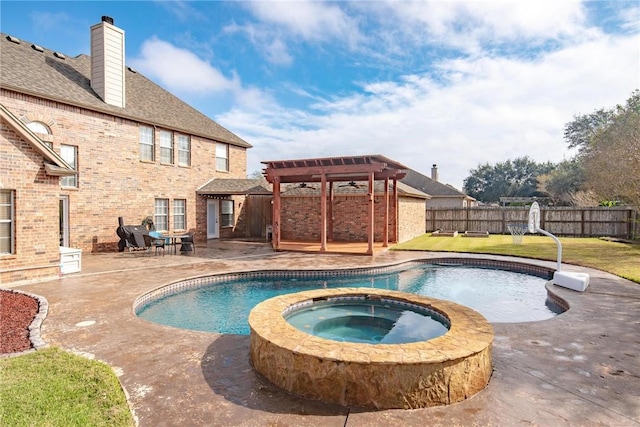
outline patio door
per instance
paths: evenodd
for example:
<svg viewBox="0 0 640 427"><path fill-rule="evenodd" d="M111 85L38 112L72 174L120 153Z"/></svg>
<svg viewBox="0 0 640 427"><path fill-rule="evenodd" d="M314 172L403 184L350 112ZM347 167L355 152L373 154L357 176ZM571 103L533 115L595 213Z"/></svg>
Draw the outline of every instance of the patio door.
<svg viewBox="0 0 640 427"><path fill-rule="evenodd" d="M60 246L65 247L70 247L69 234L69 196L60 196L59 201L59 224Z"/></svg>
<svg viewBox="0 0 640 427"><path fill-rule="evenodd" d="M207 239L219 238L219 200L211 199L207 199Z"/></svg>

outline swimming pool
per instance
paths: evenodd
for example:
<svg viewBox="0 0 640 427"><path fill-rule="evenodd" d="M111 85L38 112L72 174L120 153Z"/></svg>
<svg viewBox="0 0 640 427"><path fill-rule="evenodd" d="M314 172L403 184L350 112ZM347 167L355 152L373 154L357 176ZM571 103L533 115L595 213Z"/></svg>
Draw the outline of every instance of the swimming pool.
<svg viewBox="0 0 640 427"><path fill-rule="evenodd" d="M430 263L411 263L387 269L383 272L343 271L267 271L198 279L188 286L172 285L141 297L135 303L135 313L143 319L165 325L194 330L245 335L249 335L248 316L253 307L264 300L283 294L321 288L354 287L376 288L402 291L452 301L469 307L481 313L491 323L508 323L538 321L548 319L564 311L548 299L545 286L550 274L547 270L532 271L528 274L497 268L501 263L494 263L493 268L479 268L473 265L442 265ZM517 269L508 262L503 268Z"/></svg>

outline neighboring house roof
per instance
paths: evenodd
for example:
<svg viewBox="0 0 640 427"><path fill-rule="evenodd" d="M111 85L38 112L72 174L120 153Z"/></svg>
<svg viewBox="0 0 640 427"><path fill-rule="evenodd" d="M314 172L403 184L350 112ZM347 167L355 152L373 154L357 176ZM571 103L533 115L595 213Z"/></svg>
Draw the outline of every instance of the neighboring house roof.
<svg viewBox="0 0 640 427"><path fill-rule="evenodd" d="M433 198L439 198L446 197L450 198L454 197L459 198L465 198L469 200L475 200L473 197L469 196L450 185L443 184L424 175L423 175L412 169L408 169L405 177L401 179L401 182L425 193L429 195Z"/></svg>
<svg viewBox="0 0 640 427"><path fill-rule="evenodd" d="M6 89L113 115L146 124L153 125L247 148L251 145L142 75L127 67L125 72L126 108L116 107L103 102L90 86L91 66L91 57L83 54L73 57L69 57L2 33L0 41L0 87Z"/></svg>
<svg viewBox="0 0 640 427"><path fill-rule="evenodd" d="M7 109L4 105L0 104L0 116L7 124L10 128L26 141L39 153L43 156L46 174L53 176L68 176L73 175L77 172L34 133L20 120Z"/></svg>
<svg viewBox="0 0 640 427"><path fill-rule="evenodd" d="M241 194L248 195L271 195L270 185L262 179L218 179L214 178L203 185L196 190L196 194L207 195L237 195Z"/></svg>
<svg viewBox="0 0 640 427"><path fill-rule="evenodd" d="M368 192L368 181L344 182L333 182L333 187L334 195L366 195ZM302 196L312 196L316 197L320 195L320 183L304 184L289 184L284 187L281 194L283 197ZM418 190L398 181L398 194L404 196L425 199L431 198L430 196ZM374 194L380 195L384 193L384 181L374 181ZM392 190L392 184L390 181L389 188L390 195ZM327 192L329 186L327 184Z"/></svg>

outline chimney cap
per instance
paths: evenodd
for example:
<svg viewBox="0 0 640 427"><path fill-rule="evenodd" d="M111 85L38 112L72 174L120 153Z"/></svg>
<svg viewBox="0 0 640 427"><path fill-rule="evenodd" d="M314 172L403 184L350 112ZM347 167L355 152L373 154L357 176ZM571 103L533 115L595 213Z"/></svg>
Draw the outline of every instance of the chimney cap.
<svg viewBox="0 0 640 427"><path fill-rule="evenodd" d="M433 168L437 168L437 164L433 164Z"/></svg>
<svg viewBox="0 0 640 427"><path fill-rule="evenodd" d="M108 23L112 25L114 24L114 21L112 17L106 16L102 16L101 19L102 22L104 22Z"/></svg>

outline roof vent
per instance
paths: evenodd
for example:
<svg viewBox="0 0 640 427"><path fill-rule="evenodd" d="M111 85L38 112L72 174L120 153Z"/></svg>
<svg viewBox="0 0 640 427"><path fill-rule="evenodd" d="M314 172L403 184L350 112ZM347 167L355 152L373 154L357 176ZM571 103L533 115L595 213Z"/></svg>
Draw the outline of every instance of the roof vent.
<svg viewBox="0 0 640 427"><path fill-rule="evenodd" d="M21 43L20 39L19 39L16 37L8 35L6 38L9 41L14 43L19 44Z"/></svg>
<svg viewBox="0 0 640 427"><path fill-rule="evenodd" d="M102 16L101 19L102 22L104 22L108 23L112 25L114 25L114 21L112 17L106 16Z"/></svg>
<svg viewBox="0 0 640 427"><path fill-rule="evenodd" d="M58 58L63 60L67 58L66 57L64 54L58 52L54 52L54 56Z"/></svg>
<svg viewBox="0 0 640 427"><path fill-rule="evenodd" d="M31 45L32 49L33 49L39 52L44 52L43 46L42 48L41 46L34 44Z"/></svg>

